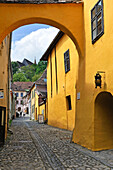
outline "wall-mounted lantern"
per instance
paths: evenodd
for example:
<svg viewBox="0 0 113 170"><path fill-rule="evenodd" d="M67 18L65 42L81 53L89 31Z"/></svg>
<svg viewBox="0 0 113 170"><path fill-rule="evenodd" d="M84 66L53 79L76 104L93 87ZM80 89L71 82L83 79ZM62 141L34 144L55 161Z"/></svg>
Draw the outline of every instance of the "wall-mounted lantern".
<svg viewBox="0 0 113 170"><path fill-rule="evenodd" d="M97 71L95 78L95 87L96 89L98 85L101 89L101 81L102 83L101 78L102 77Z"/></svg>

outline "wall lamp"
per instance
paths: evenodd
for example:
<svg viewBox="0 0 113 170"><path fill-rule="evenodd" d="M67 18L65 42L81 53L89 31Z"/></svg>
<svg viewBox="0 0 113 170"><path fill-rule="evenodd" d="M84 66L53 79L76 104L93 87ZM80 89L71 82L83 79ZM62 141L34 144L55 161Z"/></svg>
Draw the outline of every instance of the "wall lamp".
<svg viewBox="0 0 113 170"><path fill-rule="evenodd" d="M106 73L102 71L97 71L96 75L95 76L95 88L97 88L99 86L101 89L102 79L101 81L102 75L101 77L100 73Z"/></svg>

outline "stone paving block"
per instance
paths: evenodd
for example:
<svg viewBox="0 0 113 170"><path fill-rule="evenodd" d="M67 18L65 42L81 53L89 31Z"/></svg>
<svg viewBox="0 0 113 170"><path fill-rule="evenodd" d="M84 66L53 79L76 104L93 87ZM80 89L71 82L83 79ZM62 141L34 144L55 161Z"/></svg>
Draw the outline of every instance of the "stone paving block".
<svg viewBox="0 0 113 170"><path fill-rule="evenodd" d="M13 135L10 136L10 141L6 142L6 144L0 150L0 170L20 170L18 169L25 170L54 170L52 169L59 170L105 170L109 170L111 169L110 164L106 165L109 162L105 163L102 163L97 154L92 154L84 149L83 150L77 145L70 143L71 139L72 133L71 131L64 130L46 125L41 125L34 121L31 121L26 118L21 118L19 119L14 119L12 125L11 130L13 131ZM112 157L109 157L108 161L113 162ZM106 161L104 155L107 155L105 151L102 155ZM109 151L112 153L113 151Z"/></svg>

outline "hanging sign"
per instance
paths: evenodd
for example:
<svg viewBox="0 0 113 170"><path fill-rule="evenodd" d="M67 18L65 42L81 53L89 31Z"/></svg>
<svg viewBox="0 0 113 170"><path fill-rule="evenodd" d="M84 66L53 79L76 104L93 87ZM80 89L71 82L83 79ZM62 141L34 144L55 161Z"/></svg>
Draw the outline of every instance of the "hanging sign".
<svg viewBox="0 0 113 170"><path fill-rule="evenodd" d="M77 95L77 100L80 100L80 92L78 92Z"/></svg>
<svg viewBox="0 0 113 170"><path fill-rule="evenodd" d="M2 90L0 90L0 99L3 99L4 97L4 91Z"/></svg>
<svg viewBox="0 0 113 170"><path fill-rule="evenodd" d="M40 123L44 123L44 118L43 114L39 114L41 115L38 115L38 122Z"/></svg>

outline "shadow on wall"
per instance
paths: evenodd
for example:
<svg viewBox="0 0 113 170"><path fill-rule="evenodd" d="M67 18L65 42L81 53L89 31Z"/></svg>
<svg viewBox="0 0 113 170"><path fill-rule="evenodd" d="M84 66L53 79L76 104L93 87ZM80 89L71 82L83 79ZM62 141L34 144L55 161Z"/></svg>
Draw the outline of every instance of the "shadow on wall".
<svg viewBox="0 0 113 170"><path fill-rule="evenodd" d="M99 93L95 100L95 111L94 128L94 146L95 150L109 149L113 149L113 96L108 92L102 92L100 93Z"/></svg>

